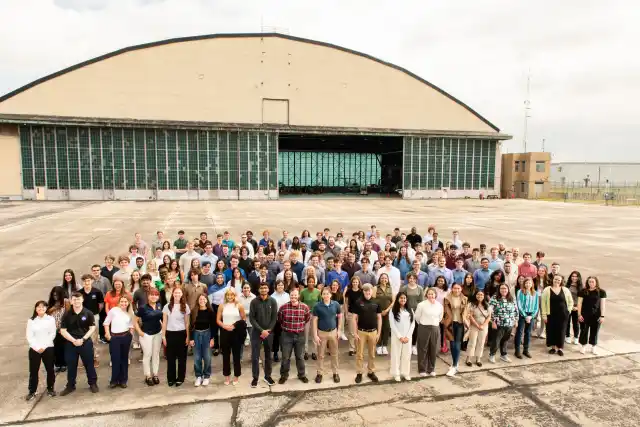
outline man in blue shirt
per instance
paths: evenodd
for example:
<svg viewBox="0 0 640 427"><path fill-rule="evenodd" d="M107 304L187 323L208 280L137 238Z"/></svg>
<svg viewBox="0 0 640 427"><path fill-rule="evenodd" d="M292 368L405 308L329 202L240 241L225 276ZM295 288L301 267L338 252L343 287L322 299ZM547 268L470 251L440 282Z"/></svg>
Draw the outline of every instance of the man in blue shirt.
<svg viewBox="0 0 640 427"><path fill-rule="evenodd" d="M238 268L243 278L246 280L247 278L245 271L241 268L238 267L239 260L236 256L232 256L230 260L230 267L224 271L225 281L226 282L230 281L232 279L233 269Z"/></svg>
<svg viewBox="0 0 640 427"><path fill-rule="evenodd" d="M266 248L268 246L268 242L273 240L269 237L269 232L268 230L264 230L263 233L263 237L259 242L259 246L262 246Z"/></svg>
<svg viewBox="0 0 640 427"><path fill-rule="evenodd" d="M235 246L235 242L231 239L229 231L224 231L223 244L226 244L229 248L230 251L233 250L234 246Z"/></svg>
<svg viewBox="0 0 640 427"><path fill-rule="evenodd" d="M477 291L483 290L490 279L490 276L493 271L489 267L489 259L485 257L481 259L481 268L474 272L474 281Z"/></svg>
<svg viewBox="0 0 640 427"><path fill-rule="evenodd" d="M499 270L504 270L503 265L504 261L503 260L499 258L499 252L498 248L492 246L491 251L491 258L489 259L489 263L488 268L492 270L492 271Z"/></svg>
<svg viewBox="0 0 640 427"><path fill-rule="evenodd" d="M341 315L341 308L338 302L331 300L331 292L329 287L324 287L321 295L322 301L317 303L314 307L312 314L313 330L318 331L314 339L319 348L317 366L317 374L315 380L316 383L321 383L324 372L324 361L327 345L331 356L331 365L333 373L333 379L335 383L340 382L338 371L338 330L337 326ZM340 265L338 261L335 265Z"/></svg>
<svg viewBox="0 0 640 427"><path fill-rule="evenodd" d="M449 289L450 289L453 283L453 275L451 271L446 266L446 259L442 254L438 259L438 266L432 269L429 273L429 279L428 283L431 287L435 285L436 278L440 276L444 276L444 277Z"/></svg>
<svg viewBox="0 0 640 427"><path fill-rule="evenodd" d="M340 289L342 293L346 287L349 283L348 273L342 270L342 262L340 258L329 258L334 260L334 269L327 272L326 281L327 286L330 286L333 280L337 280L340 284Z"/></svg>
<svg viewBox="0 0 640 427"><path fill-rule="evenodd" d="M453 277L454 283L464 284L464 278L468 272L463 268L464 260L462 257L458 257L455 262L456 268L452 270Z"/></svg>
<svg viewBox="0 0 640 427"><path fill-rule="evenodd" d="M418 285L424 288L426 288L428 284L428 274L425 272L421 270L421 264L420 260L416 259L412 262L412 268L411 273L412 273L416 276Z"/></svg>

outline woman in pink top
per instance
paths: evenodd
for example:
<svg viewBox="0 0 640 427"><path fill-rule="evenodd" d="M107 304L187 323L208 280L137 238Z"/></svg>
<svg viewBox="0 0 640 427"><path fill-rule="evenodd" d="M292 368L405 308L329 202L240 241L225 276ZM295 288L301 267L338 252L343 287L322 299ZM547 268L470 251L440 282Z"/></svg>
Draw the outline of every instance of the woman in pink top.
<svg viewBox="0 0 640 427"><path fill-rule="evenodd" d="M440 304L444 304L444 300L448 293L448 286L444 277L445 276L438 276L435 281L434 288L436 291L436 301L440 303ZM443 323L440 323L440 330L441 352L446 354L448 351L448 347L446 341L444 338L444 327Z"/></svg>

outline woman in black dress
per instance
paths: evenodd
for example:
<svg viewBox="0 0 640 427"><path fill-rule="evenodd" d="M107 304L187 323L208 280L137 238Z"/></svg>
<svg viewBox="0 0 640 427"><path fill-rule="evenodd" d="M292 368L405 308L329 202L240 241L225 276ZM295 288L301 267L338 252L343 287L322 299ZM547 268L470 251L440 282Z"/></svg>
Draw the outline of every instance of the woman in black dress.
<svg viewBox="0 0 640 427"><path fill-rule="evenodd" d="M564 279L560 274L554 276L552 285L544 289L542 296L542 319L546 326L546 341L547 347L551 347L549 354L556 354L563 356L563 349L565 341L565 336L566 328L570 313L570 310L573 306L573 299L570 290L563 285Z"/></svg>

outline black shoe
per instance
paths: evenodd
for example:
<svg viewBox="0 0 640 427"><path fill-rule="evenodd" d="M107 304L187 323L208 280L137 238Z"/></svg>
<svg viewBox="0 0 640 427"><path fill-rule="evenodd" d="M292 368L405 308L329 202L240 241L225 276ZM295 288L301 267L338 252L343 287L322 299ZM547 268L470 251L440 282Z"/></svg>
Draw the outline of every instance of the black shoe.
<svg viewBox="0 0 640 427"><path fill-rule="evenodd" d="M114 389L118 387L118 384L116 383L110 383L109 386L110 389Z"/></svg>
<svg viewBox="0 0 640 427"><path fill-rule="evenodd" d="M55 367L54 370L55 373L57 373L61 372L61 369L63 368L59 367Z"/></svg>
<svg viewBox="0 0 640 427"><path fill-rule="evenodd" d="M151 379L153 378L148 377L147 379L146 377L145 383L149 386L153 386L154 384L153 380Z"/></svg>
<svg viewBox="0 0 640 427"><path fill-rule="evenodd" d="M478 367L482 367L483 366L482 362L478 360L477 362L476 360L476 364Z"/></svg>
<svg viewBox="0 0 640 427"><path fill-rule="evenodd" d="M550 354L555 354L556 352L556 350L552 348L547 352Z"/></svg>
<svg viewBox="0 0 640 427"><path fill-rule="evenodd" d="M129 386L125 383L126 384L119 384L120 388L125 389Z"/></svg>
<svg viewBox="0 0 640 427"><path fill-rule="evenodd" d="M251 382L251 386L252 388L256 388L258 383L258 379L257 378L253 378Z"/></svg>
<svg viewBox="0 0 640 427"><path fill-rule="evenodd" d="M379 380L375 373L372 372L367 374L368 378L373 382L378 382Z"/></svg>
<svg viewBox="0 0 640 427"><path fill-rule="evenodd" d="M218 356L220 354L219 349L214 349L213 352L213 356Z"/></svg>
<svg viewBox="0 0 640 427"><path fill-rule="evenodd" d="M57 394L53 389L49 389L48 391L47 389L47 395L50 397L56 397L57 395Z"/></svg>
<svg viewBox="0 0 640 427"><path fill-rule="evenodd" d="M179 387L184 384L182 383L184 382L179 381L178 380L175 384L175 387Z"/></svg>
<svg viewBox="0 0 640 427"><path fill-rule="evenodd" d="M273 360L275 362L279 362L280 359L279 358L278 353L274 353Z"/></svg>
<svg viewBox="0 0 640 427"><path fill-rule="evenodd" d="M523 353L524 356L528 358L532 358L532 357L528 350L524 350Z"/></svg>
<svg viewBox="0 0 640 427"><path fill-rule="evenodd" d="M158 377L157 376L153 376L152 378L154 386L155 385L161 384L160 383L160 381Z"/></svg>
<svg viewBox="0 0 640 427"><path fill-rule="evenodd" d="M305 361L308 360L309 356L307 352L305 352L304 355L304 359Z"/></svg>
<svg viewBox="0 0 640 427"><path fill-rule="evenodd" d="M272 386L276 384L274 380L270 376L268 377L264 377L264 381L270 386Z"/></svg>
<svg viewBox="0 0 640 427"><path fill-rule="evenodd" d="M356 375L355 382L358 384L362 382L362 373L361 375L360 373Z"/></svg>
<svg viewBox="0 0 640 427"><path fill-rule="evenodd" d="M306 384L307 383L309 382L308 378L305 376L298 376L298 378L301 382Z"/></svg>
<svg viewBox="0 0 640 427"><path fill-rule="evenodd" d="M67 367L66 366L62 366L61 368L60 366L60 372L64 372L63 373L67 371Z"/></svg>
<svg viewBox="0 0 640 427"><path fill-rule="evenodd" d="M333 374L333 379L334 383L338 383L340 382L340 378L338 374Z"/></svg>
<svg viewBox="0 0 640 427"><path fill-rule="evenodd" d="M94 393L94 394L99 392L99 386L98 388L97 384L91 384L90 387L89 386L91 392Z"/></svg>
<svg viewBox="0 0 640 427"><path fill-rule="evenodd" d="M564 353L562 349L558 349L557 351L557 355L560 356L564 356Z"/></svg>
<svg viewBox="0 0 640 427"><path fill-rule="evenodd" d="M70 394L74 392L75 391L75 387L71 387L67 386L60 394L60 396L65 396Z"/></svg>
<svg viewBox="0 0 640 427"><path fill-rule="evenodd" d="M173 382L169 381L168 384L169 387L172 387L176 384Z"/></svg>
<svg viewBox="0 0 640 427"><path fill-rule="evenodd" d="M322 381L322 375L318 374L317 374L315 378L315 382L318 384L320 384Z"/></svg>
<svg viewBox="0 0 640 427"><path fill-rule="evenodd" d="M37 396L38 395L34 392L35 393L29 393L25 398L26 401L28 402L34 400Z"/></svg>
<svg viewBox="0 0 640 427"><path fill-rule="evenodd" d="M472 362L471 363L468 359L465 363L468 367L471 367L473 365Z"/></svg>
<svg viewBox="0 0 640 427"><path fill-rule="evenodd" d="M313 361L317 360L317 355L314 353L312 353L311 357Z"/></svg>
<svg viewBox="0 0 640 427"><path fill-rule="evenodd" d="M519 359L522 359L522 353L520 351L516 351L515 353L515 357Z"/></svg>
<svg viewBox="0 0 640 427"><path fill-rule="evenodd" d="M284 376L281 376L279 379L278 384L285 384L288 378L289 377Z"/></svg>
<svg viewBox="0 0 640 427"><path fill-rule="evenodd" d="M349 356L354 356L355 354L355 352L353 351L349 351Z"/></svg>

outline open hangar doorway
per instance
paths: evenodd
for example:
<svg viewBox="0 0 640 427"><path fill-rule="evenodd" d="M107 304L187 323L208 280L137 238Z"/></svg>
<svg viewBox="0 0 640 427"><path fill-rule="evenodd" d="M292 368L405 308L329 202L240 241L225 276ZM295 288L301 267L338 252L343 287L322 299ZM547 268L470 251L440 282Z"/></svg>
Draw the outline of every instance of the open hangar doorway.
<svg viewBox="0 0 640 427"><path fill-rule="evenodd" d="M324 194L345 195L368 195L399 196L402 188L402 170L403 138L398 136L301 134L280 133L278 141L278 179L280 196L295 195L320 195Z"/></svg>

